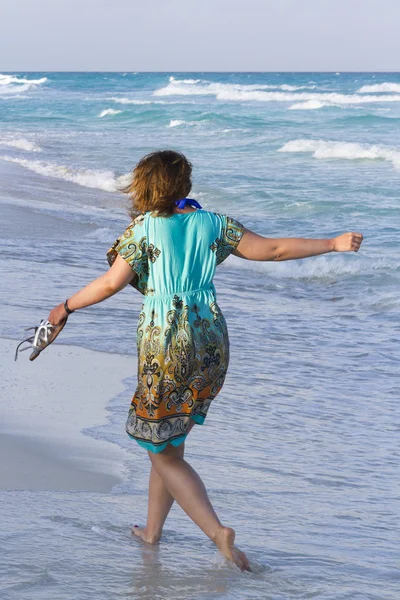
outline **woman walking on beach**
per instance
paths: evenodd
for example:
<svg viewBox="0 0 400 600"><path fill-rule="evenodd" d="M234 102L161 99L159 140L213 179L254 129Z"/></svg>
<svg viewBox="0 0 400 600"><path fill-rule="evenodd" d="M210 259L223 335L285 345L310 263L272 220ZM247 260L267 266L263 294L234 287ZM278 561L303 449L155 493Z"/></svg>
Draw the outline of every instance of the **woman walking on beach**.
<svg viewBox="0 0 400 600"><path fill-rule="evenodd" d="M222 525L209 499L202 480L184 458L185 440L194 424L203 424L211 403L223 386L229 362L229 339L224 317L217 303L213 279L216 267L232 253L244 259L260 261L280 261L310 257L334 251L358 251L363 238L361 234L350 232L331 239L266 238L250 231L232 217L204 210L197 202L187 198L191 188L191 165L185 157L177 152L166 150L146 155L135 168L131 182L124 190L132 200L132 222L108 252L107 256L111 267L105 274L90 283L51 311L48 320L54 325L61 324L71 312L103 301L130 284L145 296L137 328L138 369L138 384L130 406L125 428L128 435L148 452L152 465L150 474L147 523L145 528L134 527L132 532L150 544L160 540L164 523L175 499L191 518L216 545L221 553L241 569L250 570L248 558L234 544L235 530Z"/></svg>

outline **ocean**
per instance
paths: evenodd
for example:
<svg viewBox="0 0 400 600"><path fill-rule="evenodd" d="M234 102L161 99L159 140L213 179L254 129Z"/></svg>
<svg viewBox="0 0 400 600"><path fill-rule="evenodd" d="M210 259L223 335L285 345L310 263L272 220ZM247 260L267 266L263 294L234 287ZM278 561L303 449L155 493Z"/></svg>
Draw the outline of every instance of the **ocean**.
<svg viewBox="0 0 400 600"><path fill-rule="evenodd" d="M145 518L147 471L144 452L126 437L123 424L135 385L135 368L123 394L110 398L108 423L84 432L128 449L132 453L131 478L107 494L64 492L1 492L0 499L8 515L0 530L0 583L3 587L2 599L89 598L253 599L398 600L400 593L399 543L400 473L399 289L400 73L79 73L50 72L0 74L0 228L1 238L0 337L22 340L23 329L46 318L51 308L107 269L105 253L129 222L127 198L116 192L141 157L152 150L170 148L183 152L193 163L193 193L205 209L227 214L266 237L332 237L347 231L361 232L365 237L359 253L332 254L295 261L258 263L231 257L218 269L215 284L231 338L231 363L225 387L210 410L207 425L196 435L194 464L204 478L222 520L237 529L239 543L256 566L254 574L241 574L218 558L209 543L177 508L166 525L166 541L155 549L131 542L128 527L139 505L141 519ZM116 354L132 354L134 367L136 323L142 298L129 288L105 302L74 315L56 342ZM21 511L27 516L19 528Z"/></svg>

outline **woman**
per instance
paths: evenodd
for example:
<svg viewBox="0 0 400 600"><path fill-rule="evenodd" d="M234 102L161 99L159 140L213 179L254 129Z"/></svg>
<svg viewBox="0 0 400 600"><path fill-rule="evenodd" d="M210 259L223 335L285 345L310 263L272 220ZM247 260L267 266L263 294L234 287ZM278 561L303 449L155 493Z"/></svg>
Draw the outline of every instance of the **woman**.
<svg viewBox="0 0 400 600"><path fill-rule="evenodd" d="M123 191L129 194L132 202L132 222L107 254L111 268L103 275L90 283L51 311L48 320L54 325L59 324L72 312L105 300L130 284L145 296L137 328L138 367L138 385L132 400L125 428L129 436L147 450L152 464L149 485L148 514L146 528L134 527L132 532L151 545L159 541L165 521L174 500L216 545L223 555L242 569L251 570L247 556L234 546L235 531L222 525L213 508L201 478L184 459L184 442L194 424L203 424L211 402L223 387L229 360L229 340L225 321L216 301L216 293L212 282L216 267L232 253L244 259L262 261L279 261L304 258L334 251L358 251L363 238L359 233L346 233L333 239L267 238L247 230L233 218L201 209L198 202L186 199L191 189L191 165L183 155L172 151L160 151L145 156L135 167L131 182Z"/></svg>

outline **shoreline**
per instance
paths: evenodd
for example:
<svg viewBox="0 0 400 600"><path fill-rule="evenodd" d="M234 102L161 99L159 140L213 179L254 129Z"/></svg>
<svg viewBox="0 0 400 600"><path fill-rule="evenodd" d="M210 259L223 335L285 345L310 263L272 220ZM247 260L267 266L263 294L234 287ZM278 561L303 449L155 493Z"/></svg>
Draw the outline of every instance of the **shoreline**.
<svg viewBox="0 0 400 600"><path fill-rule="evenodd" d="M29 351L19 356L18 361L14 362L14 351L18 342L0 337L0 374L2 381L2 392L0 402L0 453L7 458L0 463L0 490L67 491L67 490L109 492L113 487L126 479L125 464L131 454L114 443L92 437L82 431L106 424L109 414L107 407L112 398L125 390L123 380L135 373L136 359L129 355L117 355L66 345L54 343L33 362L29 361ZM127 390L127 408L131 391ZM121 437L125 435L121 422Z"/></svg>

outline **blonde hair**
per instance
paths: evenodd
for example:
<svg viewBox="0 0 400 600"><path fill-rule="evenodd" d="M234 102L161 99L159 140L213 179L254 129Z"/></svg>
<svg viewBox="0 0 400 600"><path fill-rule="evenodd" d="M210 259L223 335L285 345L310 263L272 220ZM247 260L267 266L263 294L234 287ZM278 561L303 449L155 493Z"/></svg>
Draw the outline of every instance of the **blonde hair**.
<svg viewBox="0 0 400 600"><path fill-rule="evenodd" d="M143 157L134 168L131 181L119 191L129 195L131 202L130 214L133 219L142 212L153 211L160 216L170 216L173 212L176 201L185 198L191 190L192 186L191 178L192 166L183 154L170 150L163 150L150 153Z"/></svg>

